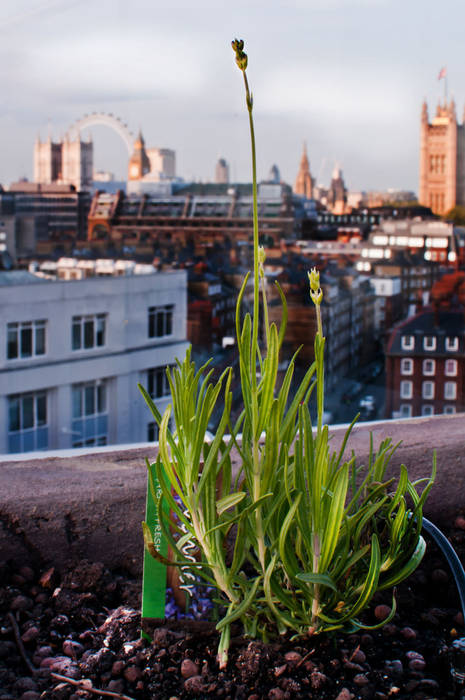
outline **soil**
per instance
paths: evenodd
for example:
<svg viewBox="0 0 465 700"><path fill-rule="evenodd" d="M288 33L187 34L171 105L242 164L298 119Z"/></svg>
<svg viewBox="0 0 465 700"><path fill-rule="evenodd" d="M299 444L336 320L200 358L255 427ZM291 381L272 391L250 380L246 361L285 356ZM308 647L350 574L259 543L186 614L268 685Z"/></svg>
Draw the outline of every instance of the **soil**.
<svg viewBox="0 0 465 700"><path fill-rule="evenodd" d="M39 571L26 566L16 567L7 562L0 565L0 700L79 699L102 697L167 700L221 698L225 700L356 699L409 699L420 700L458 697L451 673L449 648L454 639L465 635L457 590L447 564L433 543L428 541L427 555L416 573L396 589L397 612L392 621L379 630L350 635L319 636L292 641L286 638L267 645L238 636L233 637L227 669L220 671L216 661L217 636L207 625L197 632L177 626L156 628L152 644L140 638L140 582L123 572L110 572L101 564L81 561L60 575L53 569ZM465 561L465 518L458 516L448 534L461 559ZM373 624L388 614L391 602L390 595L377 596L364 621Z"/></svg>

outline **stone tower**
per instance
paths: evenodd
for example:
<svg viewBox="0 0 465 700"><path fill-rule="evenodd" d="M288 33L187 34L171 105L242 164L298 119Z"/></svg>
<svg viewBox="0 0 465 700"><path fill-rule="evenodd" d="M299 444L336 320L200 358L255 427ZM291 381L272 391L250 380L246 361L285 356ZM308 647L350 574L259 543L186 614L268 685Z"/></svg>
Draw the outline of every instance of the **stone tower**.
<svg viewBox="0 0 465 700"><path fill-rule="evenodd" d="M129 161L128 172L128 180L139 180L151 170L149 159L145 149L145 141L140 130L138 136L134 143L134 149Z"/></svg>
<svg viewBox="0 0 465 700"><path fill-rule="evenodd" d="M61 143L53 143L50 134L45 142L41 142L39 135L34 143L34 182L45 184L51 184L60 180L62 176L62 158Z"/></svg>
<svg viewBox="0 0 465 700"><path fill-rule="evenodd" d="M420 163L419 192L419 202L431 208L433 212L440 215L444 214L456 205L465 205L465 132L464 125L457 122L455 104L452 99L449 104L445 102L437 106L436 114L431 123L429 121L427 103L423 102L421 118Z"/></svg>
<svg viewBox="0 0 465 700"><path fill-rule="evenodd" d="M335 214L342 214L346 213L347 197L347 192L344 181L342 171L338 164L336 164L333 171L331 182L327 197L327 206L330 211Z"/></svg>
<svg viewBox="0 0 465 700"><path fill-rule="evenodd" d="M294 187L294 193L310 199L313 197L314 180L311 175L309 166L309 162L307 154L306 144L304 142L303 151L297 176Z"/></svg>
<svg viewBox="0 0 465 700"><path fill-rule="evenodd" d="M64 140L54 143L50 136L43 143L38 136L34 145L34 182L41 184L58 184L73 185L77 191L91 189L93 176L93 145L90 139L84 143L79 137L72 141L67 135Z"/></svg>
<svg viewBox="0 0 465 700"><path fill-rule="evenodd" d="M215 169L215 183L222 184L229 184L229 166L227 162L224 158L219 158L216 164Z"/></svg>

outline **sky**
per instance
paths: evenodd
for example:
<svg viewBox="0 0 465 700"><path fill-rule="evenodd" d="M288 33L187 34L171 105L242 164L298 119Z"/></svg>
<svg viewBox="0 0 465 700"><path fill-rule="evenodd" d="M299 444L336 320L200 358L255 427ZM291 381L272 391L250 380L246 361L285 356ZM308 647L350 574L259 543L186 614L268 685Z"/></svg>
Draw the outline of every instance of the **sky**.
<svg viewBox="0 0 465 700"><path fill-rule="evenodd" d="M341 167L348 190L403 189L417 191L420 111L423 99L427 98L431 115L439 99L444 99L444 80L438 81L439 71L446 65L448 96L455 98L460 122L465 100L465 62L463 58L465 0L238 0L6 0L0 4L0 183L5 186L21 177L33 178L33 147L36 136L60 138L75 121L90 111L113 113L127 123L134 134L141 128L147 146L175 149L178 175L188 180L213 181L216 160L222 156L229 162L232 181L251 181L248 126L242 78L229 43L236 37L244 39L249 60L248 77L253 92L259 179L266 178L273 163L279 167L283 181L294 183L305 141L313 177L328 186L335 163ZM127 172L127 150L121 138L107 126L90 127L94 145L94 168L113 171L122 180Z"/></svg>

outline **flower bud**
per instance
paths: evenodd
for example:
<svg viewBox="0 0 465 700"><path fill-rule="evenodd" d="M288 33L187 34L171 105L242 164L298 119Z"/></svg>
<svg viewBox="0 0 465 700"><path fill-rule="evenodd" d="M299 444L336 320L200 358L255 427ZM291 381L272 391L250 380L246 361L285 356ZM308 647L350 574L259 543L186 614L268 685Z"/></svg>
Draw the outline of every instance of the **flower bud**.
<svg viewBox="0 0 465 700"><path fill-rule="evenodd" d="M319 274L318 270L314 267L308 274L309 281L311 290L315 292L319 289L320 285L319 280Z"/></svg>
<svg viewBox="0 0 465 700"><path fill-rule="evenodd" d="M263 246L259 246L258 251L258 260L260 264L264 264L266 259L266 256L265 249Z"/></svg>
<svg viewBox="0 0 465 700"><path fill-rule="evenodd" d="M244 41L235 39L231 42L233 50L236 55L236 62L240 70L244 71L246 70L248 61L247 54L245 54L243 50L244 46Z"/></svg>
<svg viewBox="0 0 465 700"><path fill-rule="evenodd" d="M310 296L314 304L318 307L321 303L323 298L323 293L321 287L320 289L319 273L316 268L312 268L308 275L310 286Z"/></svg>

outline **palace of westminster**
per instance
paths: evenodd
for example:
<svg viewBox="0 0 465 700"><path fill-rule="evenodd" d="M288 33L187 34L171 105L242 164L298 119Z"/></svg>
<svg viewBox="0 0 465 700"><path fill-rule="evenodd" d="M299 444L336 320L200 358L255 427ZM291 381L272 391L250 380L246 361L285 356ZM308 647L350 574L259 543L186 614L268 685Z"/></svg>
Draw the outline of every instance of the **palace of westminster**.
<svg viewBox="0 0 465 700"><path fill-rule="evenodd" d="M436 214L443 215L455 206L465 204L465 124L457 122L455 102L438 104L435 115L430 122L426 101L422 105L420 132L419 190L418 195L419 203L430 208ZM73 185L77 191L91 190L93 186L93 144L90 138L86 141L68 136L55 143L50 136L43 142L38 137L34 145L34 182L47 185L54 184ZM128 166L128 193L150 191L150 183L172 181L175 177L175 151L165 148L146 148L141 132L134 140ZM327 189L317 185L311 173L305 144L294 186L294 194L319 201L335 214L343 214L360 204L369 205L377 202L350 200L340 168L336 165L333 171L331 183ZM216 165L215 182L225 184L229 183L229 167L222 157ZM275 182L279 180L279 171L274 165L271 176Z"/></svg>

